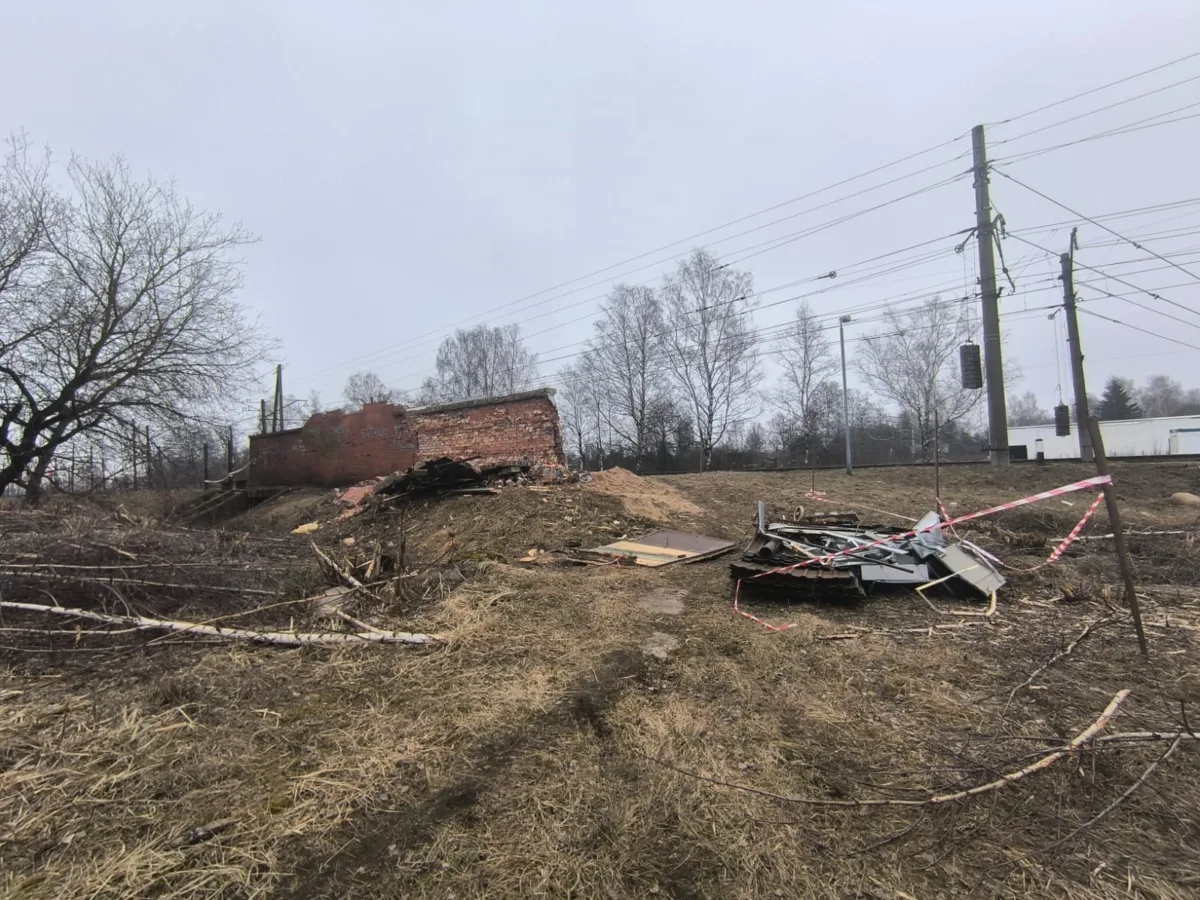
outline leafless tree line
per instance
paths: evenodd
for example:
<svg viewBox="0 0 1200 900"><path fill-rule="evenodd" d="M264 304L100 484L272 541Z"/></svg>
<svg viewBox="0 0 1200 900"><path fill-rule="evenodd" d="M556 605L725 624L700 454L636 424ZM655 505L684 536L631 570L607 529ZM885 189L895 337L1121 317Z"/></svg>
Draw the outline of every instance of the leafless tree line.
<svg viewBox="0 0 1200 900"><path fill-rule="evenodd" d="M35 501L56 454L69 444L118 439L146 423L161 431L202 426L224 418L229 401L245 394L268 344L259 326L234 299L242 280L237 250L254 239L248 232L186 202L171 184L136 178L122 159L96 163L74 157L61 169L21 137L11 139L0 171L0 491L16 484Z"/></svg>
<svg viewBox="0 0 1200 900"><path fill-rule="evenodd" d="M627 461L638 469L648 460L697 451L700 468L711 468L718 449L737 450L756 459L769 452L793 464L806 465L839 440L843 430L843 395L831 333L807 302L800 302L791 321L769 343L759 340L748 321L754 304L751 275L723 266L703 251L696 251L657 289L617 285L603 304L592 337L578 361L559 372L560 404L568 446L574 458ZM887 312L882 325L862 338L851 363L873 394L850 390L849 409L854 430L909 444L916 459L932 456L936 425L940 435L960 433L960 424L977 408L981 393L960 388L957 349L968 337L965 319L946 312L947 304L936 298L912 310ZM774 383L763 386L767 360L779 373ZM887 415L880 402L897 409L900 415Z"/></svg>

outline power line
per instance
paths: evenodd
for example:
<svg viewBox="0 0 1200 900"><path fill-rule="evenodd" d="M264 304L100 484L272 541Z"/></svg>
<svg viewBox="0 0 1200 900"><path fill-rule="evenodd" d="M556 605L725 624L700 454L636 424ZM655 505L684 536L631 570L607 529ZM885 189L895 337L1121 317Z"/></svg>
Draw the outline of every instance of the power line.
<svg viewBox="0 0 1200 900"><path fill-rule="evenodd" d="M507 303L503 304L394 344L392 348L400 348L442 333L452 328L513 307L530 300L656 254L813 197L933 152L961 140L961 136L878 167L772 206L624 260ZM781 223L943 167L969 155L968 151L943 161L801 211L708 243L707 248ZM639 267L615 276L611 276L596 284L589 285L537 302L534 307L597 285L609 280L666 263L687 255L687 251ZM318 374L349 364L359 364L375 354L369 354L311 373ZM859 215L874 211L886 204L860 211ZM935 186L943 186L962 176L955 177ZM890 202L898 202L909 197L904 196ZM844 218L833 224L839 224L850 219Z"/></svg>
<svg viewBox="0 0 1200 900"><path fill-rule="evenodd" d="M1200 50L1148 69L1124 77L1100 86L1084 91L1015 116L993 123L988 123L989 127L1009 124L1076 100L1145 76L1179 64L1200 56Z"/></svg>
<svg viewBox="0 0 1200 900"><path fill-rule="evenodd" d="M913 264L905 261L889 263L890 268L848 280L844 277L847 269L854 270L902 253L961 235L961 231L947 234L850 264L834 271L840 275L836 283L809 296L834 290L841 290L870 279L891 273ZM757 291L752 295L757 297L803 283L811 283L829 278L830 270L824 270L819 273L808 277ZM598 314L598 311L548 328L529 336L535 336L591 318ZM950 254L952 249L948 248L935 254L920 254L917 263L929 261L938 256ZM608 295L601 295L555 310L560 311L595 301L603 300ZM415 362L426 354L408 355L403 359L404 363ZM519 325L553 313L547 312L522 320ZM409 373L398 380L402 382L414 377L420 377L420 373ZM760 309L772 308L795 297L762 306ZM648 279L640 284L648 284L657 279ZM583 344L585 339L568 346Z"/></svg>
<svg viewBox="0 0 1200 900"><path fill-rule="evenodd" d="M1109 110L1195 81L1200 80L1200 74L1185 79L1094 109L1046 125L1023 133L1018 135L995 142L996 145L1008 143L1018 140Z"/></svg>
<svg viewBox="0 0 1200 900"><path fill-rule="evenodd" d="M1076 257L1074 265L1096 273L1105 278L1115 281L1146 295L1195 315L1200 315L1198 311L1165 297L1158 293L1140 287L1122 278L1107 272L1097 267L1081 262ZM1054 252L1016 234L1009 232L1008 236L1048 253ZM1173 287L1189 286L1191 285L1177 285Z"/></svg>
<svg viewBox="0 0 1200 900"><path fill-rule="evenodd" d="M1123 135L1180 122L1200 117L1200 113L1159 121L1155 121L1169 115L1196 107L1200 102L1194 102L1165 112L1097 133L1062 143L1019 153L1006 157L1001 157L991 161L991 166L1004 165L1026 161L1041 155L1080 144L1111 137Z"/></svg>
<svg viewBox="0 0 1200 900"><path fill-rule="evenodd" d="M1200 325L1186 320L1146 305L1126 297L1116 295L1104 290L1087 284L1088 289L1096 291L1110 298L1117 299L1160 316L1186 325L1193 328L1200 330Z"/></svg>
<svg viewBox="0 0 1200 900"><path fill-rule="evenodd" d="M1171 261L1157 253L1144 247L1136 241L1126 237L1105 225L1084 215L1004 172L1000 170L998 174L1026 189L1059 207L1109 233L1121 240L1125 241L1140 250L1168 263L1199 282L1200 277L1178 264Z"/></svg>
<svg viewBox="0 0 1200 900"><path fill-rule="evenodd" d="M1079 311L1124 327L1167 341L1184 346L1190 349L1200 351L1200 346L1198 346L1147 330L1103 315L1083 307L1078 307Z"/></svg>

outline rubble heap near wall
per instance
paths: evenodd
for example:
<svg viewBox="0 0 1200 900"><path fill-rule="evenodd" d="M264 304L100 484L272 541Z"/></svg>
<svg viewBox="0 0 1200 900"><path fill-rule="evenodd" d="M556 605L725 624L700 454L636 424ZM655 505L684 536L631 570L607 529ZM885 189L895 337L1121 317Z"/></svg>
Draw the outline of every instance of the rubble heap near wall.
<svg viewBox="0 0 1200 900"><path fill-rule="evenodd" d="M439 457L471 458L483 467L510 463L534 466L565 467L561 430L551 388L500 397L419 408L407 408L387 403L368 404L356 412L333 411L315 414L299 429L251 436L249 482L252 487L306 485L339 486L409 468L419 462Z"/></svg>

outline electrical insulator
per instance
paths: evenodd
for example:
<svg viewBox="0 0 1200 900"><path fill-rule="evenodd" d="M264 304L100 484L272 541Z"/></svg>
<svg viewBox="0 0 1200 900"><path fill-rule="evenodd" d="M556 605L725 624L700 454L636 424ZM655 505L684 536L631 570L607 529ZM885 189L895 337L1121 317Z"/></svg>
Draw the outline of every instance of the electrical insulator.
<svg viewBox="0 0 1200 900"><path fill-rule="evenodd" d="M1054 408L1055 432L1056 436L1067 436L1071 434L1070 413L1069 407L1065 404L1061 403Z"/></svg>
<svg viewBox="0 0 1200 900"><path fill-rule="evenodd" d="M983 385L983 376L980 352L980 346L971 342L969 342L960 346L960 359L961 381L964 389L981 389Z"/></svg>

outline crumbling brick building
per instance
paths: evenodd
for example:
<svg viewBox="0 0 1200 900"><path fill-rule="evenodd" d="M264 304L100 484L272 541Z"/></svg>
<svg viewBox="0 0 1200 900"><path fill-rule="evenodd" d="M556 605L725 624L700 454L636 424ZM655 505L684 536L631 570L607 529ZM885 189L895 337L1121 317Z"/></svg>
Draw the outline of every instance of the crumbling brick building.
<svg viewBox="0 0 1200 900"><path fill-rule="evenodd" d="M411 409L385 402L369 404L354 413L338 410L313 415L301 428L251 436L248 481L250 489L300 485L344 486L364 479L406 469L420 461L440 457L471 458L483 467L505 464L564 467L566 463L558 413L552 399L553 389L541 389L512 395Z"/></svg>

